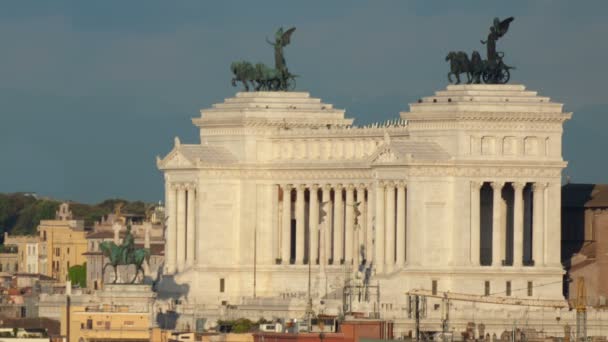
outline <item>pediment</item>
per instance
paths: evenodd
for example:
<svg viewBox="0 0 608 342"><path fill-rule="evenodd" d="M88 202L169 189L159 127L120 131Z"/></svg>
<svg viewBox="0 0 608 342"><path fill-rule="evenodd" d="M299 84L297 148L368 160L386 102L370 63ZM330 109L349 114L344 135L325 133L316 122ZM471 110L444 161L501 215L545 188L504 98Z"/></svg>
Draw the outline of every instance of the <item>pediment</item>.
<svg viewBox="0 0 608 342"><path fill-rule="evenodd" d="M173 168L191 168L195 166L195 164L178 150L174 150L159 163L159 167L172 169Z"/></svg>
<svg viewBox="0 0 608 342"><path fill-rule="evenodd" d="M394 163L400 161L400 159L397 153L391 149L390 145L385 144L380 146L376 152L371 156L370 161L372 164L379 163Z"/></svg>

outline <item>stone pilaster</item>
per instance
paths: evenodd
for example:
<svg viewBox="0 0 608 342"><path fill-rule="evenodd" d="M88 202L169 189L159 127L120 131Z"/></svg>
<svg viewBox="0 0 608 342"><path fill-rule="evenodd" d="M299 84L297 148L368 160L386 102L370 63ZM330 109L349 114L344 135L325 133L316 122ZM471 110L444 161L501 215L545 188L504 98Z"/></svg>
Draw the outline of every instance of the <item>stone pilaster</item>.
<svg viewBox="0 0 608 342"><path fill-rule="evenodd" d="M196 229L195 224L196 207L195 186L190 183L187 188L187 204L186 235L186 266L192 266L194 263L195 255L196 237L195 233Z"/></svg>
<svg viewBox="0 0 608 342"><path fill-rule="evenodd" d="M470 210L471 214L471 230L470 234L471 238L470 249L470 262L472 266L480 266L481 234L481 227L480 223L481 207L480 193L483 183L478 181L471 181L471 206Z"/></svg>
<svg viewBox="0 0 608 342"><path fill-rule="evenodd" d="M179 272L183 271L185 267L186 251L186 190L184 185L180 185L177 190L177 238L177 271Z"/></svg>
<svg viewBox="0 0 608 342"><path fill-rule="evenodd" d="M176 269L177 247L177 238L176 203L176 188L171 184L166 182L165 206L167 221L166 219L167 239L165 247L166 265L166 269L167 273L171 274L175 273Z"/></svg>
<svg viewBox="0 0 608 342"><path fill-rule="evenodd" d="M533 258L535 266L541 266L545 265L544 252L544 243L545 221L545 191L547 186L546 183L541 183L537 182L533 184L533 229L532 233L533 249Z"/></svg>
<svg viewBox="0 0 608 342"><path fill-rule="evenodd" d="M395 182L388 182L386 186L386 203L385 207L386 211L385 226L385 257L384 261L387 269L389 272L393 269L395 261L395 191Z"/></svg>
<svg viewBox="0 0 608 342"><path fill-rule="evenodd" d="M402 181L397 184L397 223L396 246L396 264L398 268L403 267L405 263L406 231L406 218L405 185Z"/></svg>
<svg viewBox="0 0 608 342"><path fill-rule="evenodd" d="M376 188L375 198L376 202L375 219L374 258L377 273L384 273L384 259L385 219L385 193L384 184L381 182L377 182L375 186Z"/></svg>

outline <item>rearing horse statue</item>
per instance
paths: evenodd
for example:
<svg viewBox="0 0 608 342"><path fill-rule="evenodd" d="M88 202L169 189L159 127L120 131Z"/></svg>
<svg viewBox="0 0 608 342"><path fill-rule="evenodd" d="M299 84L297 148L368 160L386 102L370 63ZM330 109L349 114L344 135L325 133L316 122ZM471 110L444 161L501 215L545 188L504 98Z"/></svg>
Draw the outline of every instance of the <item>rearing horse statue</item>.
<svg viewBox="0 0 608 342"><path fill-rule="evenodd" d="M134 239L131 230L131 226L127 225L127 233L121 245L117 245L112 241L105 241L100 244L100 248L104 256L109 258L109 262L104 265L102 272L102 278L105 274L106 266L112 266L114 269L114 279L113 284L117 283L117 267L120 265L135 265L136 269L136 272L134 277L130 283L133 284L137 278L140 272L144 275L143 263L149 261L150 252L148 248L136 249L134 247Z"/></svg>

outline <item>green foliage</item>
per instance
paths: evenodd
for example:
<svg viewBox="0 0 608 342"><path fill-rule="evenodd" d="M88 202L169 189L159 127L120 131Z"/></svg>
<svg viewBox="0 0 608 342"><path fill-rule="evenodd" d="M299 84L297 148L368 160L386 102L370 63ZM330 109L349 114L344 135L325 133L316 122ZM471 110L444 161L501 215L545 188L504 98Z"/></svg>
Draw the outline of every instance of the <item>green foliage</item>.
<svg viewBox="0 0 608 342"><path fill-rule="evenodd" d="M27 235L36 234L36 229L40 222L40 220L53 219L60 203L60 201L45 199L38 199L23 193L4 194L0 193L0 240L5 231L12 235ZM128 213L140 215L145 215L146 203L139 201L130 202L122 199L109 199L97 204L93 205L71 202L70 207L75 218L85 220L85 226L90 227L103 216L113 212L117 203L124 203L122 210L124 213Z"/></svg>
<svg viewBox="0 0 608 342"><path fill-rule="evenodd" d="M73 285L79 285L79 287L84 288L86 287L86 262L82 265L76 265L69 268L68 273L69 278Z"/></svg>
<svg viewBox="0 0 608 342"><path fill-rule="evenodd" d="M257 327L257 323L245 318L241 318L234 320L217 320L217 326L224 325L232 326L231 332L236 333L244 333L254 331Z"/></svg>

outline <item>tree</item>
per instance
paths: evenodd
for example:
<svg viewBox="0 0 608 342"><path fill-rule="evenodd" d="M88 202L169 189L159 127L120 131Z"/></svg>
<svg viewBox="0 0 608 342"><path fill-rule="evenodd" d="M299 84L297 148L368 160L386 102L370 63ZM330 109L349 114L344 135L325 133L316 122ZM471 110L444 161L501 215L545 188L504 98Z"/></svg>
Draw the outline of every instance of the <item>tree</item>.
<svg viewBox="0 0 608 342"><path fill-rule="evenodd" d="M86 267L86 262L82 265L76 265L69 268L68 272L68 276L70 280L73 285L79 285L80 288L85 288L86 286L86 274L87 276Z"/></svg>

